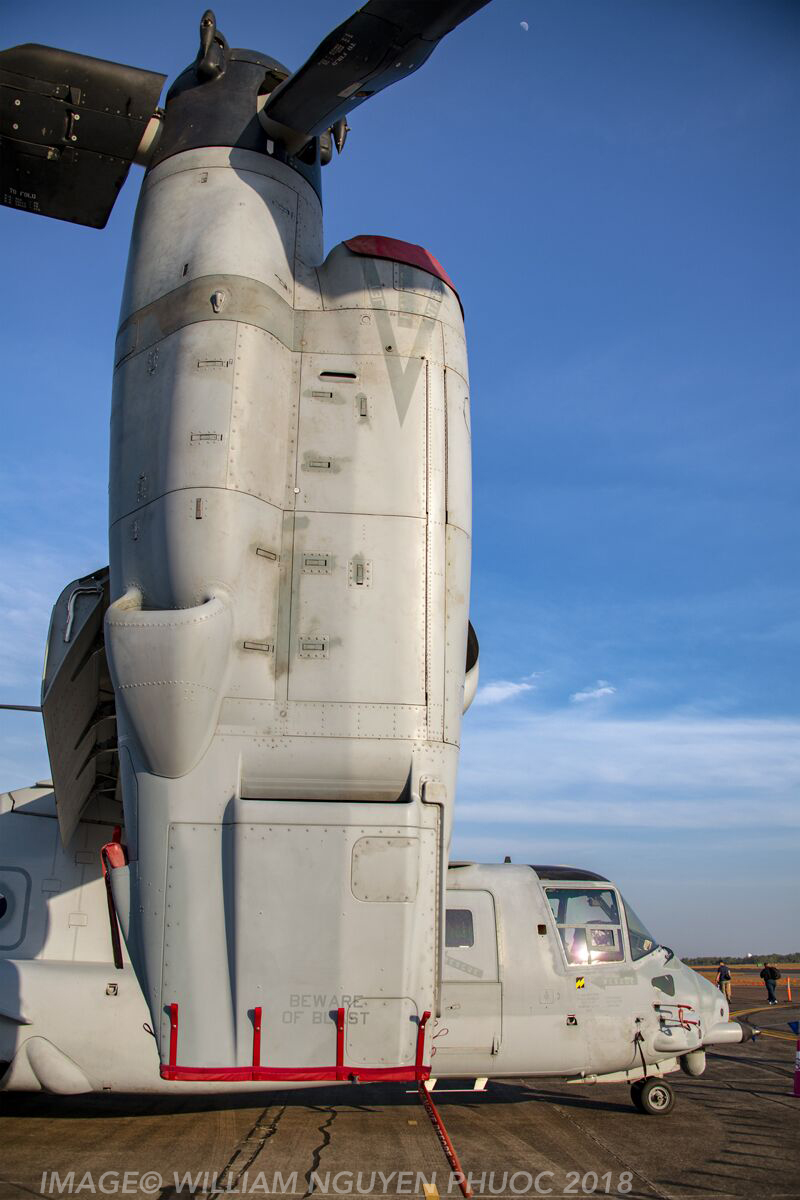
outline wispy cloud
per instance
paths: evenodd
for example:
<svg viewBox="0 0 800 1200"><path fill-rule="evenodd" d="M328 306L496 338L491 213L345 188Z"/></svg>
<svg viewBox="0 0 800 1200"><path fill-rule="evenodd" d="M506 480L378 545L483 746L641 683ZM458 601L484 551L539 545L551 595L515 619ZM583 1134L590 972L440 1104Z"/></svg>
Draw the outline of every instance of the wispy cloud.
<svg viewBox="0 0 800 1200"><path fill-rule="evenodd" d="M601 708L577 704L552 713L533 713L522 708L483 710L465 727L454 832L453 857L497 862L510 853L515 863L565 862L599 871L621 885L656 933L681 954L796 947L796 863L800 845L800 719L665 715L641 719L612 718Z"/></svg>
<svg viewBox="0 0 800 1200"><path fill-rule="evenodd" d="M770 827L799 828L797 796L800 791L800 720L665 716L646 719L614 719L587 715L580 709L541 715L509 714L500 725L477 723L465 731L457 821L519 825L586 825L598 830L610 825L629 828L718 829L754 827L759 812L767 810Z"/></svg>
<svg viewBox="0 0 800 1200"><path fill-rule="evenodd" d="M487 684L479 688L474 703L478 706L484 706L497 705L505 702L535 689L534 681L538 673L533 673L517 681L510 681L502 680Z"/></svg>
<svg viewBox="0 0 800 1200"><path fill-rule="evenodd" d="M607 680L598 680L594 687L581 690L571 694L570 699L572 703L581 703L597 699L615 694L617 689L609 684Z"/></svg>

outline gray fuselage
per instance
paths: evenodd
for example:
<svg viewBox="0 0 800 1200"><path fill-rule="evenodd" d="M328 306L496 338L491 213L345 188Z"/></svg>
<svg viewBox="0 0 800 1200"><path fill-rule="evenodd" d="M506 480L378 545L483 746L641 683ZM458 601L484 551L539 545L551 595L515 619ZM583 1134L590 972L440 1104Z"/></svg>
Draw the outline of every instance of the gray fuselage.
<svg viewBox="0 0 800 1200"><path fill-rule="evenodd" d="M681 1057L696 1072L702 1068L702 1046L742 1040L742 1027L728 1020L728 1005L721 993L659 946L635 960L624 915L618 941L619 961L570 964L552 906L552 891L611 894L622 915L622 900L609 882L552 882L525 866L466 864L447 871L445 959L441 1017L431 1019L433 1075L464 1077L564 1076L582 1082L635 1080L675 1070ZM83 1091L240 1091L305 1086L314 1080L164 1079L146 1000L126 951L121 971L112 963L105 887L100 871L100 848L111 836L114 814L95 803L80 823L67 851L60 842L52 789L38 787L0 796L0 831L5 859L21 865L0 868L0 887L11 903L0 944L0 1060L8 1065L0 1086L16 1090ZM384 1049L385 1004L367 995L314 986L288 994L285 1006L263 1023L262 1060L274 1062L284 1044L333 1036L332 1010L346 1009L345 1055L352 1074L358 1075L359 1047L370 1046L370 1064L379 1066Z"/></svg>

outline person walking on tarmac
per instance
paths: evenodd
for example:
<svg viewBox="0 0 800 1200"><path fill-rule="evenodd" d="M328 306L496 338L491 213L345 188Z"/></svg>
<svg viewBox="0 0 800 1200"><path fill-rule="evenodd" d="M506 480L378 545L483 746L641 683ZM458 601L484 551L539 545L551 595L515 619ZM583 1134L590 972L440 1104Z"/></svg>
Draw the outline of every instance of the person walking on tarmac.
<svg viewBox="0 0 800 1200"><path fill-rule="evenodd" d="M731 998L731 976L730 969L724 961L720 960L715 981L716 986L721 990L730 1004Z"/></svg>
<svg viewBox="0 0 800 1200"><path fill-rule="evenodd" d="M760 976L764 981L767 993L769 1005L774 1005L778 1003L775 990L777 980L781 978L781 972L767 960L763 965Z"/></svg>

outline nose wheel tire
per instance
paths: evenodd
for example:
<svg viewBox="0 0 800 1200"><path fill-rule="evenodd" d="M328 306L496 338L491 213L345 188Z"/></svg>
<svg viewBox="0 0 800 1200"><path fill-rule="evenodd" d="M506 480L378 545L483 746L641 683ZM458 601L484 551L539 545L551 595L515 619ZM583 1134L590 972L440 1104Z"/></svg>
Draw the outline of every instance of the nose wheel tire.
<svg viewBox="0 0 800 1200"><path fill-rule="evenodd" d="M631 1096L634 1106L641 1112L647 1115L662 1115L671 1111L675 1102L675 1095L672 1086L663 1079L655 1078L648 1078L634 1083L631 1087Z"/></svg>

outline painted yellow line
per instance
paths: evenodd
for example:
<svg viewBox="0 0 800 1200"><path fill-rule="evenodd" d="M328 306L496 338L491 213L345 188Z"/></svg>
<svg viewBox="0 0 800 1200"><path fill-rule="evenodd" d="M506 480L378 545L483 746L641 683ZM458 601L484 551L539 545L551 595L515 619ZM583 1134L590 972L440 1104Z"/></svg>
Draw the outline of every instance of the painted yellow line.
<svg viewBox="0 0 800 1200"><path fill-rule="evenodd" d="M771 1011L777 1008L792 1009L795 1005L779 1003L778 1007L766 1005L748 1008L734 1011L730 1013L730 1018L744 1017L762 1012ZM759 1036L765 1036L794 1043L796 1040L793 1034L782 1031L767 1029L761 1029Z"/></svg>
<svg viewBox="0 0 800 1200"><path fill-rule="evenodd" d="M796 1008L798 1005L781 1002L777 1005L760 1005L734 1011L729 1014L732 1019L741 1016L747 1016L756 1013L777 1010L777 1011Z"/></svg>

